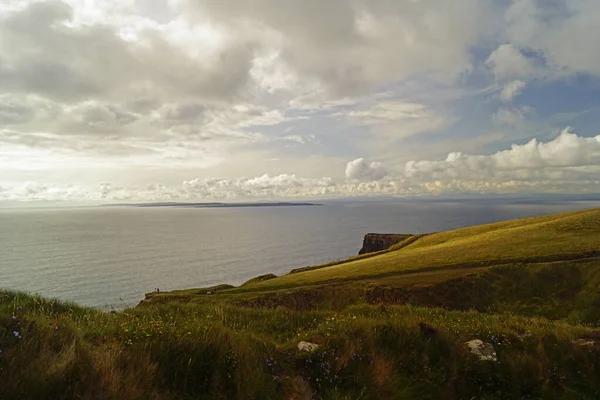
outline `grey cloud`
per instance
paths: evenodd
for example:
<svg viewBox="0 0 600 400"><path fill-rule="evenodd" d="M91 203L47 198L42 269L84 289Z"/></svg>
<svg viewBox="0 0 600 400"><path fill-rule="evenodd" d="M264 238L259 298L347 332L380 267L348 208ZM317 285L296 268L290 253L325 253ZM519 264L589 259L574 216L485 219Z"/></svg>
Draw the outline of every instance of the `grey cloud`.
<svg viewBox="0 0 600 400"><path fill-rule="evenodd" d="M273 0L246 1L238 0L223 2L188 0L195 6L199 20L208 17L240 31L254 33L261 26L272 32L271 39L266 45L280 49L278 60L286 65L305 80L315 79L336 98L348 94L355 95L372 89L378 85L413 75L426 73L441 79L451 80L472 67L468 49L474 42L494 33L493 12L493 3L488 1L471 1L451 2L437 1L434 6L429 2L399 1L354 1L336 0L324 2L316 0L285 2Z"/></svg>
<svg viewBox="0 0 600 400"><path fill-rule="evenodd" d="M92 134L104 134L117 135L123 133L125 128L138 120L138 116L115 104L110 104L94 101L87 101L67 108L63 114L57 119L55 128L58 132L70 134L85 135Z"/></svg>
<svg viewBox="0 0 600 400"><path fill-rule="evenodd" d="M135 121L138 118L133 114L119 109L113 105L92 104L84 107L81 113L82 122L92 126L107 124L127 125Z"/></svg>
<svg viewBox="0 0 600 400"><path fill-rule="evenodd" d="M0 130L0 144L9 145L7 144L17 145L21 145L33 148L68 148L67 142L64 138L58 137L55 135L39 133L21 132L4 129Z"/></svg>
<svg viewBox="0 0 600 400"><path fill-rule="evenodd" d="M559 0L555 1L533 0L513 0L505 11L505 25L504 29L508 42L499 45L489 56L485 64L495 75L498 79L553 79L580 73L600 76L600 44L596 39L600 34L600 26L597 19L600 14L600 3L594 0Z"/></svg>
<svg viewBox="0 0 600 400"><path fill-rule="evenodd" d="M33 2L22 11L13 13L0 21L0 47L3 57L0 67L0 80L4 89L16 92L35 93L60 99L71 99L100 94L104 89L102 83L109 85L105 77L118 77L117 71L124 65L116 65L126 51L121 43L108 28L95 26L79 31L69 29L61 24L71 17L71 9L61 1ZM106 59L110 55L113 62L107 63Z"/></svg>
<svg viewBox="0 0 600 400"><path fill-rule="evenodd" d="M186 121L195 120L202 115L204 111L204 107L200 105L196 104L181 104L167 110L165 117L165 119L170 120Z"/></svg>
<svg viewBox="0 0 600 400"><path fill-rule="evenodd" d="M60 114L61 106L42 98L35 96L7 94L4 95L0 94L0 128L3 126L14 126L14 129L27 129L37 125L45 125Z"/></svg>
<svg viewBox="0 0 600 400"><path fill-rule="evenodd" d="M195 125L201 125L206 109L204 106L196 103L170 103L162 106L155 114L152 118L153 123L154 123L167 128L171 128L175 126L180 126L184 125L193 127Z"/></svg>
<svg viewBox="0 0 600 400"><path fill-rule="evenodd" d="M35 114L33 109L25 105L19 104L9 101L0 101L0 125L5 125L20 124L25 123L30 121L34 118Z"/></svg>
<svg viewBox="0 0 600 400"><path fill-rule="evenodd" d="M33 2L22 11L13 13L0 21L0 82L4 90L27 93L36 93L63 101L71 101L100 96L117 99L127 97L129 89L137 84L149 81L156 85L156 90L171 95L187 95L205 99L229 99L240 91L247 83L254 51L250 44L243 42L231 43L209 60L194 59L166 40L155 30L148 28L139 32L145 44L123 41L116 27L99 23L72 27L65 25L72 17L72 11L69 6L59 1Z"/></svg>
<svg viewBox="0 0 600 400"><path fill-rule="evenodd" d="M380 162L368 162L363 158L359 158L347 163L345 171L346 179L366 181L378 181L388 174L386 170Z"/></svg>
<svg viewBox="0 0 600 400"><path fill-rule="evenodd" d="M499 125L512 126L518 126L526 119L527 115L533 113L534 110L530 107L525 106L520 108L512 107L504 107L500 108L497 112L492 115L492 120L495 124Z"/></svg>
<svg viewBox="0 0 600 400"><path fill-rule="evenodd" d="M127 108L134 112L146 114L153 110L157 109L161 103L157 96L147 95L149 96L137 96L130 100L126 102Z"/></svg>

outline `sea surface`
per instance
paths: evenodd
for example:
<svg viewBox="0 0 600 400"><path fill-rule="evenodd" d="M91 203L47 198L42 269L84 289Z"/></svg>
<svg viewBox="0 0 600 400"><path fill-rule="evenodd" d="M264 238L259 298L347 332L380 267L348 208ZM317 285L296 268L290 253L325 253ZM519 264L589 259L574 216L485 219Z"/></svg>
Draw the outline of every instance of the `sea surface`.
<svg viewBox="0 0 600 400"><path fill-rule="evenodd" d="M519 201L468 201L333 202L318 206L243 208L170 208L100 207L45 209L0 209L0 288L20 290L100 308L119 309L137 304L146 293L158 288L162 291L208 286L223 283L238 285L255 276L267 273L283 274L294 268L332 261L358 254L365 233L425 233L503 220L600 206L600 202L562 202L535 204Z"/></svg>

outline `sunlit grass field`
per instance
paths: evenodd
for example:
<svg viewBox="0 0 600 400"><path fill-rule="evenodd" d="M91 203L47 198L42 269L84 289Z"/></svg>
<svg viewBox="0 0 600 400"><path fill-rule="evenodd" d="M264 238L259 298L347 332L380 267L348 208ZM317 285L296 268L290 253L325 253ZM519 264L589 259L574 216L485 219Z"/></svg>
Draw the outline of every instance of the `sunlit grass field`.
<svg viewBox="0 0 600 400"><path fill-rule="evenodd" d="M460 266L462 264L475 265L480 264L501 264L558 260L583 257L595 250L600 251L600 210L595 209L503 222L466 228L423 236L408 246L373 257L296 274L285 275L278 278L256 284L255 288L266 288L319 283L324 281L362 278L428 268Z"/></svg>

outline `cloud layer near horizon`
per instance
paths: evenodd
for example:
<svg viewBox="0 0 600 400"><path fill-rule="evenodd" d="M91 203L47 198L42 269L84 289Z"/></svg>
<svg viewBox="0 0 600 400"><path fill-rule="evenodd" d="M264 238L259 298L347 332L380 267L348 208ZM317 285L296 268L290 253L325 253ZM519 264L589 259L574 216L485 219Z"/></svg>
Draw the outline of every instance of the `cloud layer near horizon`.
<svg viewBox="0 0 600 400"><path fill-rule="evenodd" d="M525 190L560 192L597 192L600 184L600 136L585 138L576 135L567 128L556 138L547 142L539 142L534 139L523 145L513 145L510 149L499 151L490 155L472 155L455 152L449 153L444 160L408 161L402 171L388 172L380 162L369 162L361 158L348 162L346 169L346 180L336 180L330 177L314 179L285 174L271 176L267 174L251 178L224 179L216 178L198 178L186 181L178 186L168 186L158 183L140 187L120 187L105 182L94 188L69 185L51 185L29 182L11 187L0 187L0 200L76 201L113 202L136 201L188 201L192 200L209 201L234 201L260 199L312 199L336 197L385 195L398 196L465 192L470 193L513 193Z"/></svg>

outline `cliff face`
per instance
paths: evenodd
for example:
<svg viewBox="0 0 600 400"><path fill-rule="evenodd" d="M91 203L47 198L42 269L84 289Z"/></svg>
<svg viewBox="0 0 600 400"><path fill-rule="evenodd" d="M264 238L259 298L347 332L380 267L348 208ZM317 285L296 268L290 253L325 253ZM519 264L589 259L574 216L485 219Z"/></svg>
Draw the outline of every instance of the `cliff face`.
<svg viewBox="0 0 600 400"><path fill-rule="evenodd" d="M364 236L363 245L358 254L363 254L375 252L385 250L394 245L398 243L403 241L412 236L413 235L393 234L383 234L369 233Z"/></svg>

